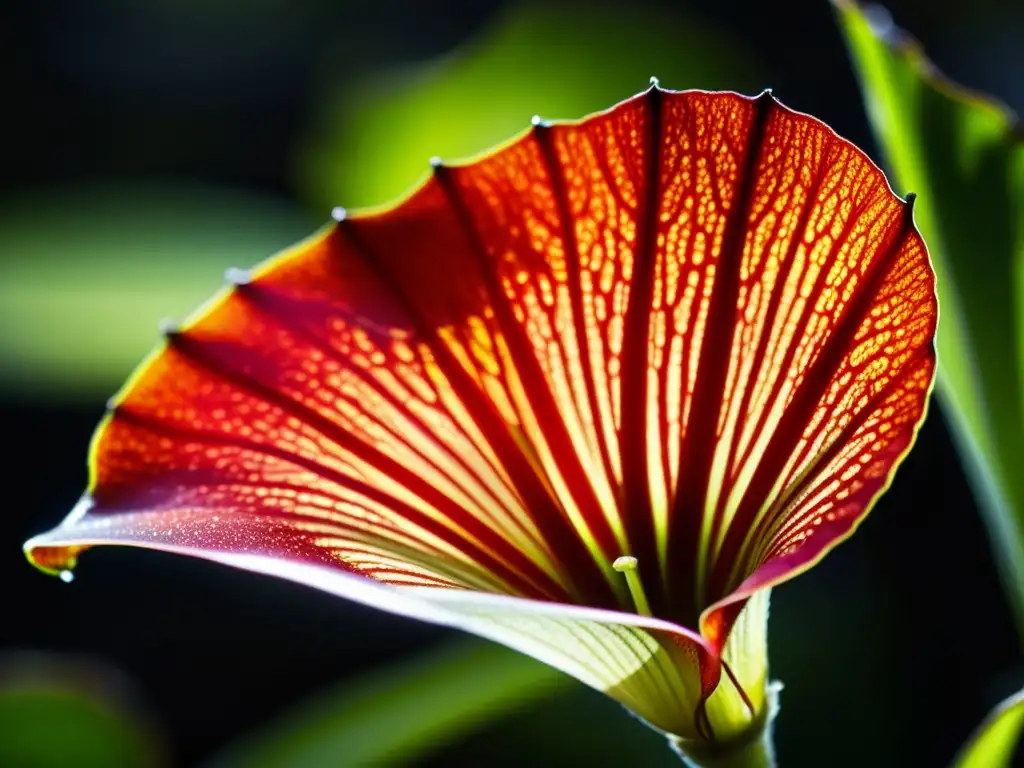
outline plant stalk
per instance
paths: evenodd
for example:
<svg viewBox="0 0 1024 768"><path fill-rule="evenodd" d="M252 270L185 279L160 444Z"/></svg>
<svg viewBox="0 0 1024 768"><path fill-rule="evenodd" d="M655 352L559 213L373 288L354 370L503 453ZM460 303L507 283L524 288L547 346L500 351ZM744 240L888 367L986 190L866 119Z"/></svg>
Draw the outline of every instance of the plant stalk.
<svg viewBox="0 0 1024 768"><path fill-rule="evenodd" d="M712 742L683 739L669 736L669 744L672 749L689 768L777 768L773 739L773 725L779 709L778 694L781 686L777 681L769 684L763 716L741 737L725 742Z"/></svg>

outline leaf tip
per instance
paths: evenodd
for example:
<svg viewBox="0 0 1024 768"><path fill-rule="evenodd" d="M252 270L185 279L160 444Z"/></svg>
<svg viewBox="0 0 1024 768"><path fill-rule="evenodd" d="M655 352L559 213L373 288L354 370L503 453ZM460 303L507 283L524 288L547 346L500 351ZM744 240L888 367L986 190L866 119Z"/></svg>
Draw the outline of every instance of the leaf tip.
<svg viewBox="0 0 1024 768"><path fill-rule="evenodd" d="M918 195L914 192L908 192L902 201L903 219L903 228L907 230L915 228L915 206Z"/></svg>
<svg viewBox="0 0 1024 768"><path fill-rule="evenodd" d="M441 158L435 156L430 159L430 166L433 177L448 197L452 194L452 179L450 169Z"/></svg>
<svg viewBox="0 0 1024 768"><path fill-rule="evenodd" d="M347 210L341 206L337 206L332 209L331 216L334 221L339 224L345 221L347 217Z"/></svg>
<svg viewBox="0 0 1024 768"><path fill-rule="evenodd" d="M43 541L45 535L31 538L23 544L22 550L27 561L39 571L50 576L58 577L65 583L70 583L74 577L73 570L77 564L77 556L84 547L77 548L53 546Z"/></svg>
<svg viewBox="0 0 1024 768"><path fill-rule="evenodd" d="M766 113L778 102L774 95L773 88L764 88L754 99L755 103L759 111Z"/></svg>
<svg viewBox="0 0 1024 768"><path fill-rule="evenodd" d="M157 324L158 330L161 335L169 339L172 338L181 332L181 324L179 320L172 318L166 317L159 320Z"/></svg>
<svg viewBox="0 0 1024 768"><path fill-rule="evenodd" d="M224 271L224 280L229 283L235 286L243 286L249 284L252 279L252 275L251 270L235 267L230 267Z"/></svg>

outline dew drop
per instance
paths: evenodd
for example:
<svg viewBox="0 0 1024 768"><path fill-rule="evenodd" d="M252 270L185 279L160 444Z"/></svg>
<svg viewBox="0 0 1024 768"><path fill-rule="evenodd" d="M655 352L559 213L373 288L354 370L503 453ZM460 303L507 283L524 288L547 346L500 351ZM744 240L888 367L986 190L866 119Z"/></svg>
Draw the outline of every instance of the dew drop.
<svg viewBox="0 0 1024 768"><path fill-rule="evenodd" d="M72 571L65 569L60 572L59 577L64 583L71 583L74 579L74 575Z"/></svg>

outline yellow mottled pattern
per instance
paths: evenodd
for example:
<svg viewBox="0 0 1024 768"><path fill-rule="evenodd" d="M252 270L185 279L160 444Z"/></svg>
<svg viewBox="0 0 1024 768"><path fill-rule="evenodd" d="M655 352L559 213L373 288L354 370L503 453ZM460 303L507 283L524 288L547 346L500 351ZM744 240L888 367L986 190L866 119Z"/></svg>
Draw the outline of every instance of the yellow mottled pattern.
<svg viewBox="0 0 1024 768"><path fill-rule="evenodd" d="M89 494L61 526L29 543L30 555L41 567L64 569L89 545L121 543L186 552L266 571L268 560L338 573L337 592L368 600L351 583L381 582L432 607L431 617L522 649L607 692L659 728L687 738L733 737L757 719L765 704L767 588L807 568L855 529L913 441L933 381L936 305L932 272L908 204L898 199L868 157L822 124L769 98L654 89L577 123L539 123L504 146L466 164L437 164L430 179L393 207L349 216L252 272L173 332L119 393L93 441ZM611 563L630 555L660 629L639 627L628 588ZM565 605L604 609L600 619L571 612Z"/></svg>

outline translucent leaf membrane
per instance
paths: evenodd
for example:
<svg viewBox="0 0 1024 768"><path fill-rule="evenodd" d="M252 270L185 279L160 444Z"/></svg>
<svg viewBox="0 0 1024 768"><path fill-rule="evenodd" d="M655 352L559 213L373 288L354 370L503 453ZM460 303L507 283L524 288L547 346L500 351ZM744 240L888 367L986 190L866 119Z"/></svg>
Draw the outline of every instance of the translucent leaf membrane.
<svg viewBox="0 0 1024 768"><path fill-rule="evenodd" d="M457 626L525 651L610 694L656 727L684 738L731 738L758 721L765 705L767 588L808 567L855 528L913 441L932 384L936 311L932 271L910 212L866 156L817 120L784 108L769 95L665 91L655 88L578 123L536 124L509 144L464 165L435 164L432 176L393 208L350 216L338 210L335 224L251 273L230 272L234 285L168 339L117 396L92 445L90 492L63 525L27 544L29 556L44 569L67 569L84 547L122 543L179 551L301 581L408 615ZM633 556L654 617L639 616L614 559Z"/></svg>

